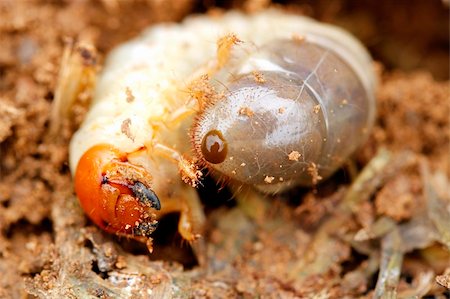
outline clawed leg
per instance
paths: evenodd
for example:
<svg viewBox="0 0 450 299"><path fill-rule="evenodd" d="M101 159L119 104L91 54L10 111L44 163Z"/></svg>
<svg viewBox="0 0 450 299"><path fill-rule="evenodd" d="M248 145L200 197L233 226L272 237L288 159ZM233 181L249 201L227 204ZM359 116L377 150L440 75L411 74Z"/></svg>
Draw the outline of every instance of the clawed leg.
<svg viewBox="0 0 450 299"><path fill-rule="evenodd" d="M202 235L205 218L202 207L195 189L191 188L184 188L181 195L179 194L175 197L169 198L164 200L164 205L159 215L163 215L175 212L181 213L178 225L178 230L180 234L186 241L191 242L199 239Z"/></svg>
<svg viewBox="0 0 450 299"><path fill-rule="evenodd" d="M187 188L183 194L183 201L182 208L180 212L180 218L179 222L178 229L180 233L184 239L190 242L194 241L200 238L203 234L205 218L203 211L203 208L198 197L197 192L191 188Z"/></svg>
<svg viewBox="0 0 450 299"><path fill-rule="evenodd" d="M51 115L50 130L51 136L56 136L60 129L64 119L72 117L70 112L74 105L79 101L85 103L78 103L86 106L90 103L86 102L95 86L97 73L97 57L96 50L92 45L73 41L67 41L65 47L61 63L55 94L55 98L52 105Z"/></svg>
<svg viewBox="0 0 450 299"><path fill-rule="evenodd" d="M185 193L185 205L181 211L178 229L183 238L189 241L194 252L198 260L199 266L206 266L206 246L205 239L201 237L205 234L204 233L205 217L203 208L200 202L197 192L193 188L189 188L189 191Z"/></svg>
<svg viewBox="0 0 450 299"><path fill-rule="evenodd" d="M200 180L202 176L202 172L198 169L196 164L194 162L180 154L179 152L169 147L159 143L152 146L155 153L176 164L180 173L181 179L187 184L193 187L197 187L200 183Z"/></svg>
<svg viewBox="0 0 450 299"><path fill-rule="evenodd" d="M200 265L204 265L206 258L206 247L204 239L202 237L204 232L205 218L202 205L201 204L197 193L195 189L187 186L175 197L165 199L163 207L160 213L163 215L175 212L181 213L178 224L178 231L184 240L189 242L197 258Z"/></svg>

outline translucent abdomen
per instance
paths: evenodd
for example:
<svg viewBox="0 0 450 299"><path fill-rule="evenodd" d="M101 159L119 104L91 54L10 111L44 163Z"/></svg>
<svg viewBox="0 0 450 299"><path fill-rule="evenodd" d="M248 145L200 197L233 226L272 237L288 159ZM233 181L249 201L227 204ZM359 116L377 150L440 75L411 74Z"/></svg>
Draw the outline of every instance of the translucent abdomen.
<svg viewBox="0 0 450 299"><path fill-rule="evenodd" d="M308 40L284 39L276 39L258 47L239 62L237 68L226 70L232 74L223 83L225 96L204 110L194 130L194 142L206 144L210 136L207 132L216 131L221 133L222 143L226 145L226 157L220 162L208 160L208 149L204 147L200 151L209 167L230 178L246 184L251 184L264 191L275 192L294 185L311 185L319 179L328 177L365 141L372 126L375 110L373 88L375 84L371 68L357 60L349 61L353 56L340 54L345 50L345 45L336 46L336 41L322 38L320 43ZM210 150L214 151L214 143L209 140Z"/></svg>

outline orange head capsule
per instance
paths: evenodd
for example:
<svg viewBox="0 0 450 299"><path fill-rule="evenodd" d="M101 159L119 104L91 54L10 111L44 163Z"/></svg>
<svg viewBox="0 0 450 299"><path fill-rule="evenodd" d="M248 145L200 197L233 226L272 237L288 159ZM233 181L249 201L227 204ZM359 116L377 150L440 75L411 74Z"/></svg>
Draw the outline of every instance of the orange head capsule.
<svg viewBox="0 0 450 299"><path fill-rule="evenodd" d="M155 230L157 222L154 214L150 211L160 209L160 202L155 193L150 189L151 177L143 167L134 165L127 161L127 155L111 145L101 144L92 147L84 153L78 164L75 175L75 190L83 208L92 221L108 232L129 235L135 238L149 238L150 234Z"/></svg>

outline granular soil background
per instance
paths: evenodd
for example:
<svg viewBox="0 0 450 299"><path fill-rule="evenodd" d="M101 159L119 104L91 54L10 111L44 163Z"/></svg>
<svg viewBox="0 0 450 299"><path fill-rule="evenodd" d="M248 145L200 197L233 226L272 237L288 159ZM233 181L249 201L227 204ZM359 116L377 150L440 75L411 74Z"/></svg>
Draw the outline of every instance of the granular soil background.
<svg viewBox="0 0 450 299"><path fill-rule="evenodd" d="M0 8L0 298L126 298L164 298L169 294L182 298L353 298L388 297L395 292L399 298L428 297L449 298L450 272L449 124L450 106L449 73L449 5L439 1L278 1L221 1L207 0L87 1L1 0ZM93 44L98 50L98 66L112 47L136 35L149 24L165 21L178 21L189 14L238 8L250 11L264 8L269 5L274 5L344 27L363 41L374 56L379 77L377 96L378 118L370 139L356 154L354 162L314 189L300 189L270 199L258 198L238 203L225 191L216 194L216 185L208 180L201 192L208 220L207 232L204 239L207 245L207 267L199 267L190 249L175 232L176 214L165 218L156 234L155 253L149 256L141 245L103 233L86 219L74 195L71 178L67 163L68 145L75 123L67 120L57 136L50 134L50 114L64 48L71 39Z"/></svg>

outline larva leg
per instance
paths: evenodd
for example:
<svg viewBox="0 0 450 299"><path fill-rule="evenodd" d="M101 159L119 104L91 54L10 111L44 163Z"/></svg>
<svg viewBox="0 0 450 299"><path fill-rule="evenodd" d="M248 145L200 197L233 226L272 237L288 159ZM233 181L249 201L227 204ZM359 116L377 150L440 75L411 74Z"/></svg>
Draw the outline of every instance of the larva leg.
<svg viewBox="0 0 450 299"><path fill-rule="evenodd" d="M245 187L237 189L232 187L234 195L240 209L249 217L260 223L261 223L266 219L268 210L271 206L268 197L252 188Z"/></svg>
<svg viewBox="0 0 450 299"><path fill-rule="evenodd" d="M178 225L178 230L183 239L190 242L197 240L202 235L205 218L202 207L195 189L191 188L184 188L180 193L173 197L165 199L162 209L159 213L161 216L167 214L175 212L181 213Z"/></svg>
<svg viewBox="0 0 450 299"><path fill-rule="evenodd" d="M178 225L178 230L185 240L189 241L194 252L198 260L200 266L204 266L206 263L206 245L205 240L200 236L204 236L205 219L204 212L197 193L195 189L191 188L186 188L185 197Z"/></svg>
<svg viewBox="0 0 450 299"><path fill-rule="evenodd" d="M52 105L50 133L55 134L59 131L63 119L70 117L70 111L76 102L81 98L83 94L89 94L93 89L95 85L97 75L96 54L95 48L91 45L79 43L75 43L69 40L66 45L61 62L61 66L58 77L58 81L55 92L55 98ZM86 105L89 103L83 103Z"/></svg>
<svg viewBox="0 0 450 299"><path fill-rule="evenodd" d="M198 169L195 163L189 159L185 157L176 150L160 143L158 143L152 146L155 153L177 164L182 180L193 187L197 186L202 176L202 172Z"/></svg>
<svg viewBox="0 0 450 299"><path fill-rule="evenodd" d="M181 211L178 229L183 238L189 241L193 241L197 239L202 235L204 226L205 218L201 204L199 200L198 195L195 189L187 188L183 195L184 197L182 209Z"/></svg>
<svg viewBox="0 0 450 299"><path fill-rule="evenodd" d="M176 127L182 122L188 118L193 116L194 114L198 112L198 110L190 103L189 103L185 105L172 112L165 122L165 126L171 129Z"/></svg>
<svg viewBox="0 0 450 299"><path fill-rule="evenodd" d="M204 265L206 260L206 245L204 239L202 237L204 232L205 218L202 205L201 205L196 189L187 187L183 189L179 195L164 200L164 204L161 211L159 212L160 216L175 212L180 213L180 216L178 224L178 231L184 240L189 242L197 258L200 265Z"/></svg>

